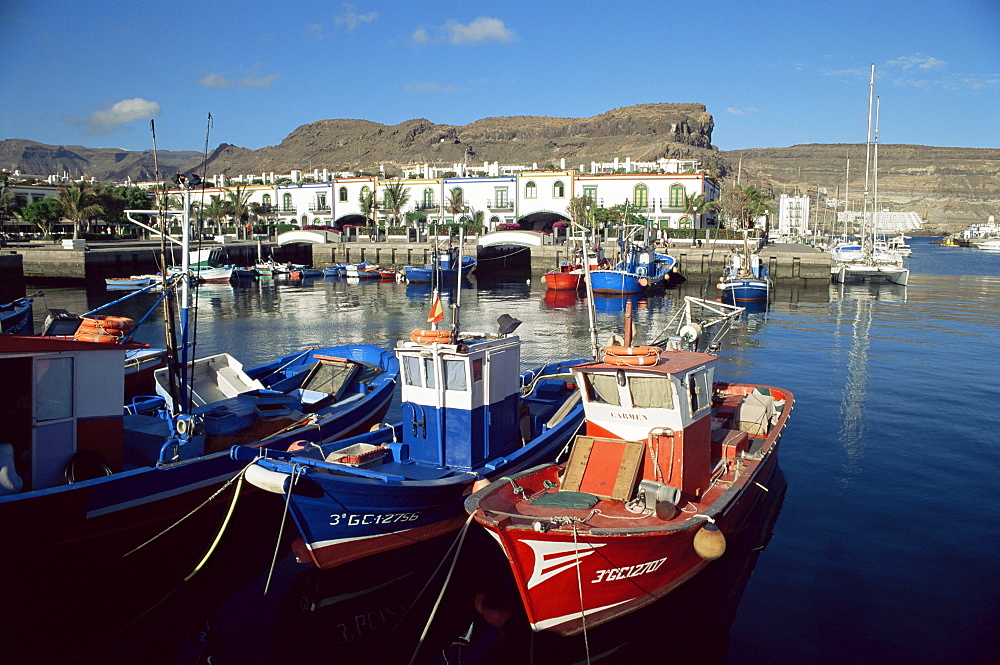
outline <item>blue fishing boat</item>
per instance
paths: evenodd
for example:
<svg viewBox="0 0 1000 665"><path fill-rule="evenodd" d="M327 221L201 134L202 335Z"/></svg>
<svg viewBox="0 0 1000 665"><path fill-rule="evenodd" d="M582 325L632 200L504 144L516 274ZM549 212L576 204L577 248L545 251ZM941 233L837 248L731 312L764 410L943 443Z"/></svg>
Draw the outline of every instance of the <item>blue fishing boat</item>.
<svg viewBox="0 0 1000 665"><path fill-rule="evenodd" d="M461 255L458 248L439 249L435 254L435 261L419 267L411 266L404 267L404 275L407 282L418 283L430 283L438 279L446 283L455 283L459 269L463 278L467 277L477 267L477 260L470 256Z"/></svg>
<svg viewBox="0 0 1000 665"><path fill-rule="evenodd" d="M246 481L283 496L302 537L294 546L298 558L324 569L447 533L463 523L462 499L474 486L554 459L583 421L580 396L569 369L583 360L552 363L523 373L520 368L520 338L511 334L519 322L504 314L495 333L463 333L435 330L415 330L409 339L398 342L394 350L403 368L401 421L353 438L320 446L306 446L297 451L232 449L233 456L241 461L257 460L247 470Z"/></svg>
<svg viewBox="0 0 1000 665"><path fill-rule="evenodd" d="M717 288L722 291L724 299L738 303L754 301L768 301L771 291L771 283L768 267L756 253L733 253L723 275L717 284Z"/></svg>
<svg viewBox="0 0 1000 665"><path fill-rule="evenodd" d="M652 248L636 244L628 237L618 237L619 260L612 268L591 270L590 276L593 293L602 294L628 294L648 292L668 285L675 275L676 259L666 254L658 253ZM635 227L634 231L642 227Z"/></svg>
<svg viewBox="0 0 1000 665"><path fill-rule="evenodd" d="M320 443L366 431L384 417L394 394L400 366L391 352L372 345L352 345L304 350L247 370L226 353L188 362L196 341L189 333L191 287L186 264L169 285L178 291L180 329L167 334L175 362L154 373L157 394L125 401L126 376L122 369L132 354L149 348L129 340L135 324L131 319L92 314L54 319L44 336L0 335L0 366L7 388L22 397L0 406L7 433L0 444L0 522L12 531L0 542L0 562L19 559L26 551L71 558L116 560L203 504L244 469L228 452L232 445L284 449L297 440ZM185 245L190 222L184 214ZM149 214L153 211L127 211L132 214Z"/></svg>
<svg viewBox="0 0 1000 665"><path fill-rule="evenodd" d="M34 330L33 317L33 300L30 296L0 305L0 333L27 335L32 335Z"/></svg>

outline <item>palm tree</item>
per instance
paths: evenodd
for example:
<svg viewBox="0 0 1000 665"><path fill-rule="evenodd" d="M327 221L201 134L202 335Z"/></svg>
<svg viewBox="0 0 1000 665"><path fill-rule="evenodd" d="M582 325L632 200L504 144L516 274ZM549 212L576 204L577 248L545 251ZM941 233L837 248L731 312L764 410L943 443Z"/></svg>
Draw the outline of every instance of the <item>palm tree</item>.
<svg viewBox="0 0 1000 665"><path fill-rule="evenodd" d="M58 197L63 207L63 217L73 222L74 231L73 236L74 240L78 239L81 226L89 223L90 219L103 214L103 209L98 203L97 189L92 185L81 181L71 185L66 184L60 185L57 190Z"/></svg>
<svg viewBox="0 0 1000 665"><path fill-rule="evenodd" d="M444 207L446 211L453 215L453 222L456 216L466 211L463 193L461 188L455 188L447 193Z"/></svg>
<svg viewBox="0 0 1000 665"><path fill-rule="evenodd" d="M363 188L360 193L359 198L359 209L366 221L366 226L369 220L374 224L374 213L376 209L376 201L374 192Z"/></svg>
<svg viewBox="0 0 1000 665"><path fill-rule="evenodd" d="M223 219L229 215L229 203L212 196L211 201L204 206L202 211L206 219L215 222L217 235L222 235L222 227L221 223Z"/></svg>
<svg viewBox="0 0 1000 665"><path fill-rule="evenodd" d="M228 207L228 214L234 217L237 224L238 233L241 226L244 226L249 218L250 210L248 202L252 193L245 185L237 185L235 188L226 192L227 198L226 203ZM248 234L244 234L245 239Z"/></svg>
<svg viewBox="0 0 1000 665"><path fill-rule="evenodd" d="M700 217L714 209L717 205L717 201L713 200L706 200L703 194L692 195L685 193L682 205L684 216L692 221L692 227L696 229L700 227Z"/></svg>
<svg viewBox="0 0 1000 665"><path fill-rule="evenodd" d="M392 219L392 226L400 226L400 216L402 209L410 199L409 189L404 187L402 180L397 179L383 189L384 202L387 209L388 209Z"/></svg>

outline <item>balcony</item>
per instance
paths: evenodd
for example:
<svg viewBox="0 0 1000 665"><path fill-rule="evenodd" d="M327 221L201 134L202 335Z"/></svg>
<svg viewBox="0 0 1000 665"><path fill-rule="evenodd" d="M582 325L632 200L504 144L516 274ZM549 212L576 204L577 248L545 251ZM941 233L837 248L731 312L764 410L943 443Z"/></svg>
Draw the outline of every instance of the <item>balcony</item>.
<svg viewBox="0 0 1000 665"><path fill-rule="evenodd" d="M422 201L415 204L415 209L419 211L426 210L435 210L439 208L438 204L432 201Z"/></svg>
<svg viewBox="0 0 1000 665"><path fill-rule="evenodd" d="M486 206L489 210L498 212L507 211L513 211L514 207L511 200L495 201L487 200Z"/></svg>
<svg viewBox="0 0 1000 665"><path fill-rule="evenodd" d="M310 204L308 210L315 213L330 213L332 210L331 206L324 204Z"/></svg>

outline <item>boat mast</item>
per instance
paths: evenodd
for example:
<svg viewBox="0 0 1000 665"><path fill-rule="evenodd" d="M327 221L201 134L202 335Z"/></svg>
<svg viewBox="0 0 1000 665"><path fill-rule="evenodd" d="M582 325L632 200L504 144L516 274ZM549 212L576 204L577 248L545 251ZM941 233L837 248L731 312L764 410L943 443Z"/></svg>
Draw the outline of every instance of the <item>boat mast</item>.
<svg viewBox="0 0 1000 665"><path fill-rule="evenodd" d="M865 255L870 252L871 248L866 246L867 230L869 226L868 215L868 207L869 185L871 152L872 130L873 91L874 85L874 63L871 68L869 96L868 119L866 145L866 157L865 180L863 199L862 234L862 251Z"/></svg>
<svg viewBox="0 0 1000 665"><path fill-rule="evenodd" d="M457 343L460 327L460 310L461 292L462 270L462 263L464 243L464 223L459 229L459 250L457 255L456 278L456 291L455 304L453 309L452 324L452 339Z"/></svg>
<svg viewBox="0 0 1000 665"><path fill-rule="evenodd" d="M592 350L592 356L596 361L600 354L600 350L597 336L596 319L596 313L589 261L589 251L586 236L587 230L582 226L573 221L573 226L580 230L581 236L581 245L583 253L583 263L584 279L587 296L588 310L588 321L590 330Z"/></svg>
<svg viewBox="0 0 1000 665"><path fill-rule="evenodd" d="M871 231L871 244L874 253L875 242L877 238L879 217L878 206L878 158L879 136L879 120L880 98L876 96L875 111L874 146L873 167L873 207Z"/></svg>

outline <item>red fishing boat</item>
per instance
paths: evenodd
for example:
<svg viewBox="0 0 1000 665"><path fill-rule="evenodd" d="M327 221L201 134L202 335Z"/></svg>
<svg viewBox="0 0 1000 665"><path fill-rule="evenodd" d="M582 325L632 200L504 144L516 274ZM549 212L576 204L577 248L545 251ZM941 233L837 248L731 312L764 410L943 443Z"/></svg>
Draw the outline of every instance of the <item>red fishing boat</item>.
<svg viewBox="0 0 1000 665"><path fill-rule="evenodd" d="M585 271L581 262L582 252L578 251L576 261L563 261L558 269L545 273L542 277L543 283L551 290L575 290L582 289L585 284ZM587 252L590 270L595 270L608 266L602 249L598 247Z"/></svg>
<svg viewBox="0 0 1000 665"><path fill-rule="evenodd" d="M496 481L466 498L465 509L497 539L507 555L533 630L572 635L631 612L671 592L725 553L725 541L740 530L768 489L780 437L792 409L793 397L789 391L764 385L716 381L713 370L719 356L690 349L702 330L691 322L677 327L679 332L656 345L636 346L631 343L631 313L627 310L624 345L605 348L601 359L571 369L584 401L586 419L583 433L576 436L566 463L544 465Z"/></svg>

